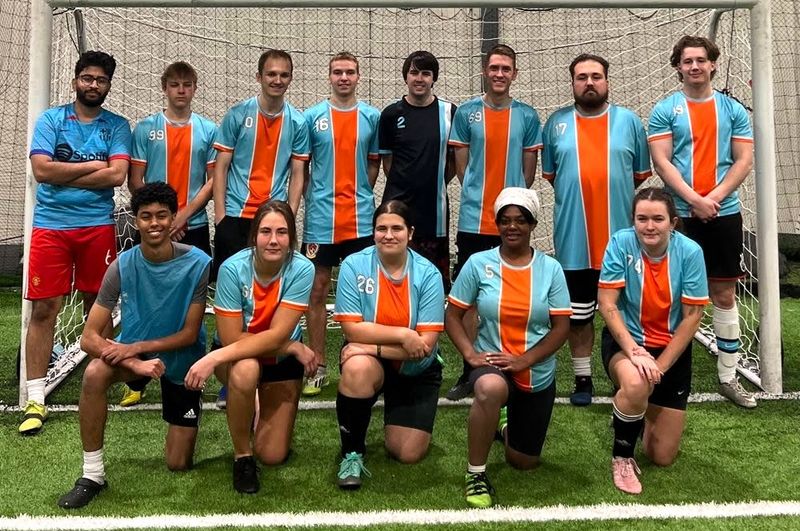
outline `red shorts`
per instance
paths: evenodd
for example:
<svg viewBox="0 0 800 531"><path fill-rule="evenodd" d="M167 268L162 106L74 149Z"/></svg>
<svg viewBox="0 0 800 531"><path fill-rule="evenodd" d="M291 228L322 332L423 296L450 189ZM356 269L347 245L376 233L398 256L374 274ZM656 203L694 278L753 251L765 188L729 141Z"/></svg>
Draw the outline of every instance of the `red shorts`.
<svg viewBox="0 0 800 531"><path fill-rule="evenodd" d="M61 230L42 228L33 228L28 269L28 282L25 298L31 300L50 298L69 294L72 290L74 277L74 290L97 294L107 267L116 257L116 241L114 224L100 226Z"/></svg>

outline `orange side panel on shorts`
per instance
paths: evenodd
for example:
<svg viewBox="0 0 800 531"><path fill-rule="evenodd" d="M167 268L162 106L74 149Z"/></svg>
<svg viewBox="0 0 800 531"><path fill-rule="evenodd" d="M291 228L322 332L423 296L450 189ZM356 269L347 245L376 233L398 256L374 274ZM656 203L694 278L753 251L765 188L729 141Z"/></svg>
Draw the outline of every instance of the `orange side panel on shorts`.
<svg viewBox="0 0 800 531"><path fill-rule="evenodd" d="M692 188L704 197L717 185L716 179L717 163L717 118L715 101L713 98L705 102L695 102L687 101L692 134Z"/></svg>
<svg viewBox="0 0 800 531"><path fill-rule="evenodd" d="M399 285L392 282L381 272L379 272L379 283L375 322L383 325L409 327L410 325L410 295L409 291L408 274Z"/></svg>
<svg viewBox="0 0 800 531"><path fill-rule="evenodd" d="M584 205L584 214L586 219L590 264L592 268L600 269L609 237L609 219L608 208L609 202L608 185L609 151L608 112L600 117L588 119L576 114L577 130L577 140L580 182Z"/></svg>
<svg viewBox="0 0 800 531"><path fill-rule="evenodd" d="M348 111L341 111L331 108L332 131L334 143L334 243L357 238L357 214L356 191L357 168L358 110Z"/></svg>
<svg viewBox="0 0 800 531"><path fill-rule="evenodd" d="M242 217L249 218L254 217L256 211L261 204L270 199L273 183L275 167L282 129L283 115L273 118L269 118L259 113L256 128L255 143L249 183L249 193L242 212Z"/></svg>
<svg viewBox="0 0 800 531"><path fill-rule="evenodd" d="M494 218L494 201L505 186L507 164L509 133L511 114L511 109L494 110L484 106L484 174L483 195L481 205L481 215L479 233L497 235L497 229Z"/></svg>
<svg viewBox="0 0 800 531"><path fill-rule="evenodd" d="M644 335L644 347L665 347L671 339L671 335L669 331L669 315L672 301L669 277L669 267L668 256L658 263L653 263L642 257L644 268L641 305L641 322Z"/></svg>
<svg viewBox="0 0 800 531"><path fill-rule="evenodd" d="M177 192L179 209L184 208L188 203L190 168L192 148L192 125L178 127L168 124L166 128L167 150L167 183Z"/></svg>

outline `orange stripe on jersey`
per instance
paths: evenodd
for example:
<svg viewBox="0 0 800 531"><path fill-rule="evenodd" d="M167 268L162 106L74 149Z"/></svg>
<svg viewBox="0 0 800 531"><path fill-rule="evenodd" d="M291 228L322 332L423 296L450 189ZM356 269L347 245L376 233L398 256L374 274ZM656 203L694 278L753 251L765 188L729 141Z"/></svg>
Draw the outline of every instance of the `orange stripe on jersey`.
<svg viewBox="0 0 800 531"><path fill-rule="evenodd" d="M190 170L192 147L192 125L176 127L167 123L166 130L167 170L167 183L176 191L178 198L178 208L182 210L188 203Z"/></svg>
<svg viewBox="0 0 800 531"><path fill-rule="evenodd" d="M608 112L598 117L587 118L576 115L576 129L580 182L584 206L590 266L595 269L600 269L605 250L609 237L609 215L608 210L609 198L608 183L609 153Z"/></svg>
<svg viewBox="0 0 800 531"><path fill-rule="evenodd" d="M669 316L672 300L669 277L669 267L668 256L658 263L653 263L645 257L642 258L644 268L641 303L641 323L644 334L644 347L665 347L671 339L669 331Z"/></svg>
<svg viewBox="0 0 800 531"><path fill-rule="evenodd" d="M376 315L375 322L383 325L408 327L410 324L410 300L408 276L407 274L400 284L396 284L389 280L381 271L378 272L379 280L378 295L376 303Z"/></svg>
<svg viewBox="0 0 800 531"><path fill-rule="evenodd" d="M625 280L619 280L617 281L598 281L598 288L609 289L620 289L625 287Z"/></svg>
<svg viewBox="0 0 800 531"><path fill-rule="evenodd" d="M440 332L444 331L444 324L442 323L435 324L431 323L425 324L418 324L415 330L420 333L425 332Z"/></svg>
<svg viewBox="0 0 800 531"><path fill-rule="evenodd" d="M289 301L281 301L279 305L285 308L298 311L304 311L308 309L308 304L302 304L296 303Z"/></svg>
<svg viewBox="0 0 800 531"><path fill-rule="evenodd" d="M331 108L332 133L334 142L334 205L333 209L334 221L334 243L357 238L357 214L356 191L357 167L358 110L341 111Z"/></svg>
<svg viewBox="0 0 800 531"><path fill-rule="evenodd" d="M499 327L501 346L504 352L510 353L518 356L523 354L526 349L526 339L530 309L531 291L530 269L512 269L502 264L501 278L502 278Z"/></svg>
<svg viewBox="0 0 800 531"><path fill-rule="evenodd" d="M493 209L495 200L505 186L508 150L509 132L511 113L510 109L497 110L484 106L483 118L484 122L484 177L479 234L497 234L497 229L494 219L494 213Z"/></svg>
<svg viewBox="0 0 800 531"><path fill-rule="evenodd" d="M214 307L214 311L215 315L226 317L241 317L243 311L239 310L228 310L218 307Z"/></svg>
<svg viewBox="0 0 800 531"><path fill-rule="evenodd" d="M254 304L253 315L250 322L247 325L247 331L253 333L260 332L269 329L274 314L278 306L278 300L280 292L281 280L279 279L264 286L255 281L252 284L252 296Z"/></svg>
<svg viewBox="0 0 800 531"><path fill-rule="evenodd" d="M692 135L692 188L701 195L705 196L716 187L717 155L717 118L715 101L713 98L704 102L697 102L687 101Z"/></svg>
<svg viewBox="0 0 800 531"><path fill-rule="evenodd" d="M256 129L255 142L248 186L250 190L242 212L242 218L253 218L258 207L264 202L270 199L277 157L282 129L283 114L273 118L268 118L259 112Z"/></svg>
<svg viewBox="0 0 800 531"><path fill-rule="evenodd" d="M455 297L449 296L448 295L447 300L448 304L452 304L457 307L465 310L470 309L471 305L454 298Z"/></svg>

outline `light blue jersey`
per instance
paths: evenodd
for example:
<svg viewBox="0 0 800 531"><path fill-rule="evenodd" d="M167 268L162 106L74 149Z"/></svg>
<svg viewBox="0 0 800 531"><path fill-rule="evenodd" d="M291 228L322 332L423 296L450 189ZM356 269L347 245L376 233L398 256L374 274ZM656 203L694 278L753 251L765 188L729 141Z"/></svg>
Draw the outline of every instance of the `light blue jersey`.
<svg viewBox="0 0 800 531"><path fill-rule="evenodd" d="M414 251L409 250L404 273L400 279L394 279L384 270L374 245L345 258L341 266L337 284L334 320L338 322L371 322L391 326L409 328L418 332L442 332L444 328L444 294L441 274L433 264ZM399 373L408 376L420 374L438 358L438 343L427 356L419 360L407 360L397 363Z"/></svg>
<svg viewBox="0 0 800 531"><path fill-rule="evenodd" d="M122 325L119 341L126 344L167 337L180 331L185 325L188 312L199 283L207 273L211 259L204 252L192 246L187 252L167 261L158 263L150 262L143 255L138 245L120 254L118 258L120 285L120 308ZM185 376L192 364L206 354L206 328L201 324L196 340L192 345L172 351L146 354L145 359L160 358L166 367L165 376L169 381L177 385L183 385Z"/></svg>
<svg viewBox="0 0 800 531"><path fill-rule="evenodd" d="M507 187L527 187L523 173L523 151L538 151L542 146L541 124L537 113L533 107L514 99L507 108L497 109L487 104L482 97L476 97L462 104L456 111L450 135L449 144L457 148L469 148L469 158L463 179L458 224L458 231L479 234L497 235L493 209L494 203L501 190Z"/></svg>
<svg viewBox="0 0 800 531"><path fill-rule="evenodd" d="M467 261L457 278L448 297L448 302L466 310L475 305L479 318L477 337L473 348L478 352L504 352L517 356L521 356L540 341L551 330L551 316L571 315L569 295L563 271L557 260L535 250L530 263L524 266L513 266L502 260L498 248L488 250L473 254ZM513 374L513 380L518 389L528 392L537 392L549 387L555 376L556 358L554 353L531 367Z"/></svg>
<svg viewBox="0 0 800 531"><path fill-rule="evenodd" d="M32 136L30 155L45 155L58 162L110 161L117 159L130 160L131 131L126 119L105 109L91 122L85 123L78 120L73 103L47 109L37 120ZM33 227L53 229L67 229L108 225L114 225L114 188L90 189L44 183L40 183L37 188Z"/></svg>
<svg viewBox="0 0 800 531"><path fill-rule="evenodd" d="M138 123L134 129L131 159L131 165L145 167L144 183L166 182L178 193L178 210L185 208L197 195L206 183L208 170L213 166L216 158L216 151L213 147L217 127L212 121L196 113L192 113L191 118L185 123L177 124L170 121L162 111L149 116ZM205 209L201 208L188 220L188 228L193 229L208 225L208 221Z"/></svg>
<svg viewBox="0 0 800 531"><path fill-rule="evenodd" d="M660 260L651 259L644 252L633 228L628 228L619 231L612 236L604 257L599 284L600 288L622 290L617 304L628 330L636 343L645 347L663 348L668 345L682 319L682 304L705 305L708 301L708 290L703 252L698 244L679 232L672 232L666 255Z"/></svg>

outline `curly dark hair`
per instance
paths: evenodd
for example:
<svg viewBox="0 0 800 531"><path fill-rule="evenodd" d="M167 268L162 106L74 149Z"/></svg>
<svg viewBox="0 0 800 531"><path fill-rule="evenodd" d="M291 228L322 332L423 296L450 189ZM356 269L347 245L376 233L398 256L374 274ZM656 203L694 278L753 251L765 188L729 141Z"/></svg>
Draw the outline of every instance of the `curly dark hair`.
<svg viewBox="0 0 800 531"><path fill-rule="evenodd" d="M142 187L134 191L131 197L130 208L135 217L142 206L156 203L166 205L173 214L177 213L178 209L178 200L176 191L170 186L163 182L154 182L146 184Z"/></svg>
<svg viewBox="0 0 800 531"><path fill-rule="evenodd" d="M706 37L685 35L674 45L670 58L670 65L674 68L678 68L681 61L682 55L685 48L705 48L708 60L712 62L716 62L720 55L720 51L716 44ZM679 71L677 74L679 81L683 81L683 75ZM712 80L716 73L716 70L712 70L711 75Z"/></svg>
<svg viewBox="0 0 800 531"><path fill-rule="evenodd" d="M101 51L85 51L79 58L75 66L75 78L77 78L84 69L94 66L101 68L109 79L110 81L112 79L116 68L116 62L113 56Z"/></svg>

